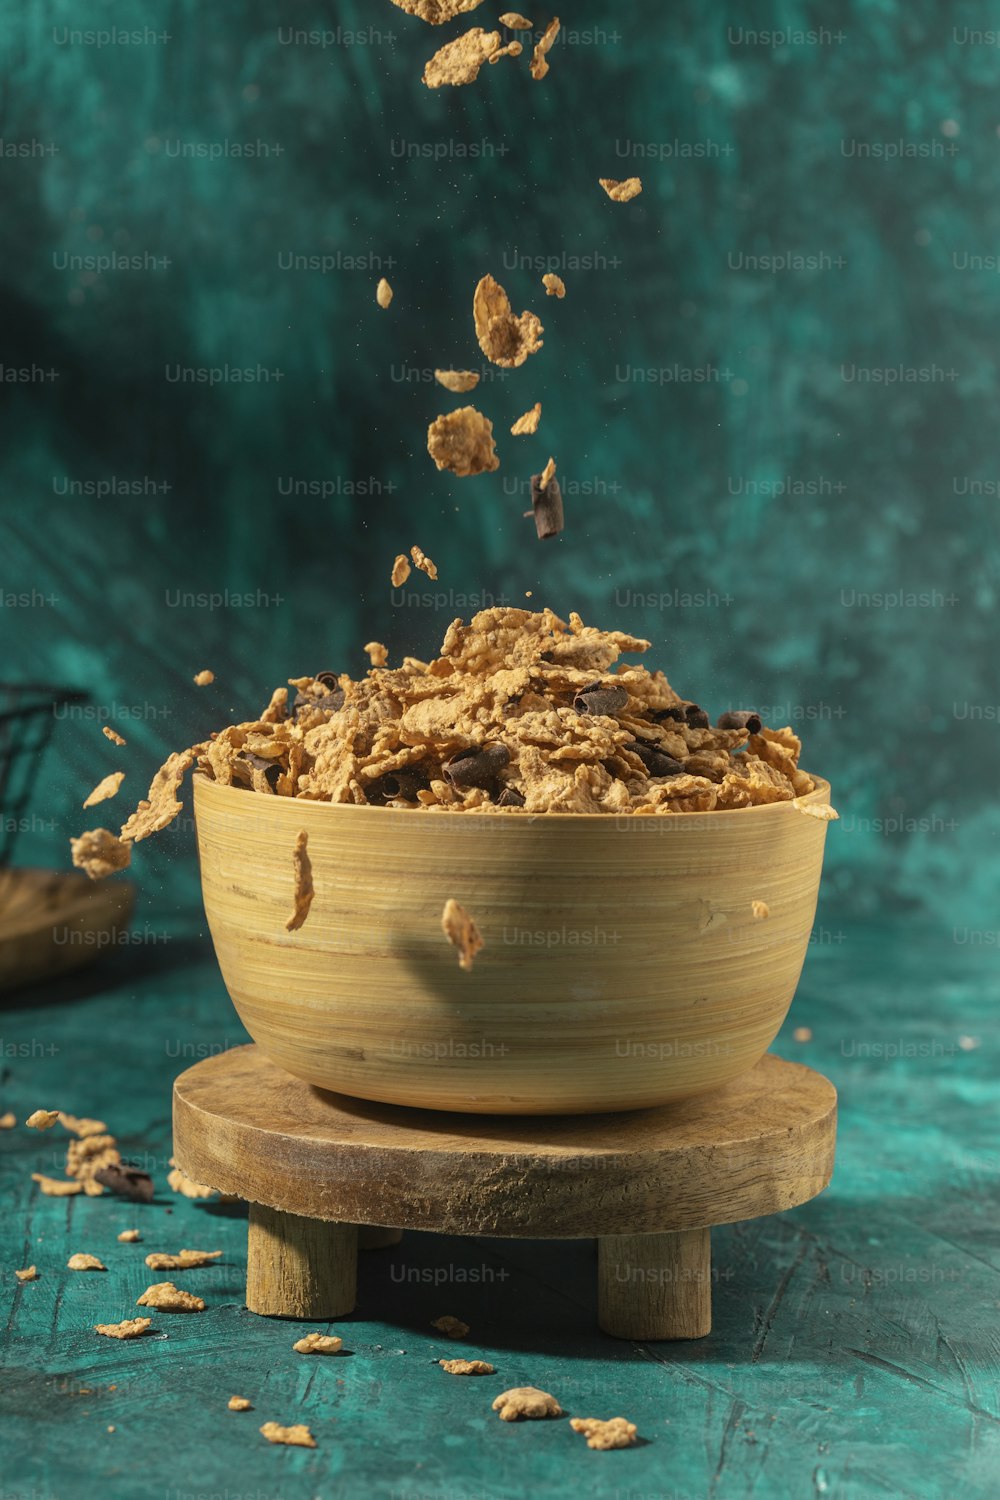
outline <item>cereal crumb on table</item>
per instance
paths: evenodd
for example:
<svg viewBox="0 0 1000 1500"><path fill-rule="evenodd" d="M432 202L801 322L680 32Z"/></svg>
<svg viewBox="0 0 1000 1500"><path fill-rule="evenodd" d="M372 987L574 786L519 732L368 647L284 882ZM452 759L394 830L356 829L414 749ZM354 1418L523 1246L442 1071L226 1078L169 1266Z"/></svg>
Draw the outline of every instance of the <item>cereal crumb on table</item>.
<svg viewBox="0 0 1000 1500"><path fill-rule="evenodd" d="M585 1435L588 1447L595 1450L604 1451L632 1446L636 1442L637 1429L636 1425L620 1417L605 1420L590 1418L571 1418L570 1425L575 1432Z"/></svg>
<svg viewBox="0 0 1000 1500"><path fill-rule="evenodd" d="M301 1424L286 1426L273 1422L266 1422L259 1428L260 1432L270 1443L313 1448L317 1448L317 1444L308 1426Z"/></svg>
<svg viewBox="0 0 1000 1500"><path fill-rule="evenodd" d="M343 1346L343 1339L337 1336L325 1335L314 1332L304 1336L294 1343L292 1347L295 1352L302 1354L329 1355L339 1353Z"/></svg>
<svg viewBox="0 0 1000 1500"><path fill-rule="evenodd" d="M469 1332L469 1325L451 1315L445 1315L431 1322L431 1326L437 1329L453 1339L464 1338Z"/></svg>
<svg viewBox="0 0 1000 1500"><path fill-rule="evenodd" d="M54 1197L72 1196L83 1192L83 1185L82 1181L53 1179L39 1173L31 1173L32 1180L38 1184L42 1193L47 1196Z"/></svg>
<svg viewBox="0 0 1000 1500"><path fill-rule="evenodd" d="M237 1395L232 1395L227 1402L228 1409L232 1411L239 1412L248 1411L253 1409L252 1404L247 1398Z"/></svg>
<svg viewBox="0 0 1000 1500"><path fill-rule="evenodd" d="M95 1256L91 1254L78 1252L71 1255L67 1263L67 1268L74 1271L107 1271L107 1267Z"/></svg>
<svg viewBox="0 0 1000 1500"><path fill-rule="evenodd" d="M15 1270L14 1274L17 1280L22 1283L26 1283L37 1279L38 1275L37 1268L34 1264L24 1269Z"/></svg>
<svg viewBox="0 0 1000 1500"><path fill-rule="evenodd" d="M133 1228L124 1230L118 1234L117 1238L119 1242L126 1243L136 1243L141 1242L142 1236L138 1229Z"/></svg>
<svg viewBox="0 0 1000 1500"><path fill-rule="evenodd" d="M550 1394L534 1387L526 1386L513 1388L498 1395L492 1403L492 1409L498 1412L502 1421L513 1421L521 1418L528 1419L541 1419L553 1417L561 1417L564 1413L557 1400Z"/></svg>
<svg viewBox="0 0 1000 1500"><path fill-rule="evenodd" d="M119 1339L129 1339L139 1337L151 1326L151 1319L147 1317L140 1317L129 1320L125 1320L116 1324L108 1324L94 1325L96 1332L101 1335Z"/></svg>
<svg viewBox="0 0 1000 1500"><path fill-rule="evenodd" d="M145 1263L148 1268L158 1270L192 1269L206 1266L222 1256L222 1251L207 1252L197 1250L181 1249L177 1254L151 1252L145 1258Z"/></svg>
<svg viewBox="0 0 1000 1500"><path fill-rule="evenodd" d="M457 1376L475 1376L486 1375L495 1373L495 1367L490 1363L480 1360L452 1359L454 1360L438 1360L440 1367L448 1373Z"/></svg>
<svg viewBox="0 0 1000 1500"><path fill-rule="evenodd" d="M203 1299L189 1292L177 1288L171 1281L151 1285L137 1300L137 1305L152 1307L164 1312L200 1312L205 1310L206 1305Z"/></svg>

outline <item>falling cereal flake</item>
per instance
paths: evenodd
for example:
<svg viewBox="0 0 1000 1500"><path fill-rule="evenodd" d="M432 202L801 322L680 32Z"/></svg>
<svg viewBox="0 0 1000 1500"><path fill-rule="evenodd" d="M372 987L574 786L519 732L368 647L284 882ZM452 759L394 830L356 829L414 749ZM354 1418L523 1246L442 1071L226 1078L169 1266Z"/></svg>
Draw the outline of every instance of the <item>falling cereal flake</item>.
<svg viewBox="0 0 1000 1500"><path fill-rule="evenodd" d="M438 571L436 565L422 550L419 545L414 544L410 550L412 560L415 567L426 574L432 581L438 579Z"/></svg>
<svg viewBox="0 0 1000 1500"><path fill-rule="evenodd" d="M392 287L386 278L382 277L377 284L376 295L376 300L379 307L384 309L388 307L392 301L394 295Z"/></svg>
<svg viewBox="0 0 1000 1500"><path fill-rule="evenodd" d="M113 797L116 795L124 779L125 772L117 771L105 776L93 789L82 804L83 808L87 809Z"/></svg>
<svg viewBox="0 0 1000 1500"><path fill-rule="evenodd" d="M619 180L608 178L600 178L599 183L611 199L616 202L623 203L630 201L642 192L642 185L641 180L637 175L623 180Z"/></svg>
<svg viewBox="0 0 1000 1500"><path fill-rule="evenodd" d="M959 1048L964 1051L970 1051L975 1050L981 1045L980 1038L967 1035L963 1035L958 1038Z"/></svg>
<svg viewBox="0 0 1000 1500"><path fill-rule="evenodd" d="M193 681L197 686L204 686L212 684L215 680L215 673L209 669L202 669L194 676Z"/></svg>
<svg viewBox="0 0 1000 1500"><path fill-rule="evenodd" d="M408 580L411 570L409 559L403 554L398 554L394 561L391 576L392 587L400 587Z"/></svg>
<svg viewBox="0 0 1000 1500"><path fill-rule="evenodd" d="M542 411L542 404L538 401L534 406L515 421L511 427L511 434L515 436L532 434L537 431Z"/></svg>
<svg viewBox="0 0 1000 1500"><path fill-rule="evenodd" d="M0 1116L0 1129L11 1129L15 1128L17 1121L16 1115L13 1111L9 1111Z"/></svg>
<svg viewBox="0 0 1000 1500"><path fill-rule="evenodd" d="M541 278L547 294L562 299L566 296L566 290L565 285L561 278L556 273L547 273Z"/></svg>
<svg viewBox="0 0 1000 1500"><path fill-rule="evenodd" d="M118 746L124 746L128 743L120 734L110 727L106 725L102 727L102 733L112 742Z"/></svg>
<svg viewBox="0 0 1000 1500"><path fill-rule="evenodd" d="M436 381L446 389L455 394L465 393L473 389L479 383L480 377L479 372L468 370L436 369L434 373Z"/></svg>
<svg viewBox="0 0 1000 1500"><path fill-rule="evenodd" d="M499 19L501 24L507 28L513 30L532 30L532 22L522 14L514 12L509 12L501 15Z"/></svg>
<svg viewBox="0 0 1000 1500"><path fill-rule="evenodd" d="M439 25L476 9L483 0L391 0L395 5L406 13L417 17L431 25Z"/></svg>
<svg viewBox="0 0 1000 1500"><path fill-rule="evenodd" d="M431 1322L431 1325L451 1338L456 1339L465 1337L470 1331L469 1326L459 1319L451 1315L444 1315Z"/></svg>
<svg viewBox="0 0 1000 1500"><path fill-rule="evenodd" d="M549 66L546 55L553 45L560 30L560 23L558 18L553 18L535 47L530 68L531 76L537 81L542 81L549 71Z"/></svg>
<svg viewBox="0 0 1000 1500"><path fill-rule="evenodd" d="M513 40L506 45L490 54L488 60L491 66L495 64L504 57L519 57L522 53L523 49L521 41Z"/></svg>
<svg viewBox="0 0 1000 1500"><path fill-rule="evenodd" d="M813 1035L812 1030L807 1027L797 1027L793 1032L794 1039L799 1042L807 1042L811 1040Z"/></svg>
<svg viewBox="0 0 1000 1500"><path fill-rule="evenodd" d="M25 1122L26 1127L42 1131L49 1129L58 1121L60 1112L55 1110L36 1109Z"/></svg>
<svg viewBox="0 0 1000 1500"><path fill-rule="evenodd" d="M82 868L91 880L101 880L120 870L127 868L131 858L130 846L104 827L86 831L78 837L70 840L73 867Z"/></svg>
<svg viewBox="0 0 1000 1500"><path fill-rule="evenodd" d="M498 31L486 32L481 28L475 27L441 47L426 64L423 73L423 82L429 88L434 89L444 86L459 86L469 84L475 81L481 68L500 47L501 39Z"/></svg>
<svg viewBox="0 0 1000 1500"><path fill-rule="evenodd" d="M368 654L372 667L384 667L388 659L388 650L384 644L376 641L371 641L362 648Z"/></svg>

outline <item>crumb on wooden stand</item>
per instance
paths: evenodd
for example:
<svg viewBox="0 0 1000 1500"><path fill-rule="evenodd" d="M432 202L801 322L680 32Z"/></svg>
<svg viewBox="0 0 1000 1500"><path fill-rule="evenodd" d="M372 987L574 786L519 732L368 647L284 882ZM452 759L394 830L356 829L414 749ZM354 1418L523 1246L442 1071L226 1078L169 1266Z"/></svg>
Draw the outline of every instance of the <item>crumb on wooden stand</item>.
<svg viewBox="0 0 1000 1500"><path fill-rule="evenodd" d="M286 920L285 927L288 932L301 928L309 913L314 897L311 862L307 851L308 835L307 830L299 830L293 852L294 885L293 898L294 905L292 913Z"/></svg>
<svg viewBox="0 0 1000 1500"><path fill-rule="evenodd" d="M484 941L471 915L453 898L449 898L444 905L441 921L442 929L449 942L459 951L459 967L468 972L472 969L475 956L484 947Z"/></svg>

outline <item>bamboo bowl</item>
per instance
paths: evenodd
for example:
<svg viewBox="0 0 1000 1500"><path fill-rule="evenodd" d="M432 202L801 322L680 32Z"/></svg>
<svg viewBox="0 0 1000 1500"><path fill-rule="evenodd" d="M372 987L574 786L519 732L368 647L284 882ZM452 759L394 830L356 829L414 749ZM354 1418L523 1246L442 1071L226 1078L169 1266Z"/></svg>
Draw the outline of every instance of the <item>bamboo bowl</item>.
<svg viewBox="0 0 1000 1500"><path fill-rule="evenodd" d="M460 1112L518 1114L606 1112L654 1106L715 1089L751 1069L768 1048L788 1011L804 961L816 906L827 824L783 803L738 810L661 816L439 814L268 797L196 776L194 795L204 903L222 975L242 1021L263 1052L282 1068L318 1087L369 1100ZM469 973L462 970L439 924L446 899L455 898L472 914L486 942ZM306 829L316 895L304 926L289 934L284 924L293 907L293 848L299 829ZM829 785L822 781L803 802L829 803ZM752 901L765 901L770 916L755 919Z"/></svg>

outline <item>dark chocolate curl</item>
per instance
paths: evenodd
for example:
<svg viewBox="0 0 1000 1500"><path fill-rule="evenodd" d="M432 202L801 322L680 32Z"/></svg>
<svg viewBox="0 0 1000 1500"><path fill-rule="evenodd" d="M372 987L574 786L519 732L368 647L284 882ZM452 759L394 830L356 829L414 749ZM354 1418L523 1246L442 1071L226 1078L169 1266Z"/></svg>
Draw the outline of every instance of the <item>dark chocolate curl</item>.
<svg viewBox="0 0 1000 1500"><path fill-rule="evenodd" d="M388 802L399 799L415 802L417 792L429 786L429 777L418 768L403 768L396 771L386 773L368 785L365 789L366 800L375 805L383 805Z"/></svg>
<svg viewBox="0 0 1000 1500"><path fill-rule="evenodd" d="M523 807L525 804L525 798L516 788L510 787L506 787L495 804L499 807Z"/></svg>
<svg viewBox="0 0 1000 1500"><path fill-rule="evenodd" d="M506 747L498 742L481 748L473 747L457 753L442 768L444 779L456 789L478 788L490 789L498 774L509 763L510 755Z"/></svg>
<svg viewBox="0 0 1000 1500"><path fill-rule="evenodd" d="M754 711L726 711L718 718L716 727L723 729L746 729L752 734L757 734L761 731L762 723L760 716Z"/></svg>
<svg viewBox="0 0 1000 1500"><path fill-rule="evenodd" d="M625 747L640 758L651 777L665 777L683 774L684 769L683 765L667 754L655 747L639 741L634 741Z"/></svg>
<svg viewBox="0 0 1000 1500"><path fill-rule="evenodd" d="M541 475L532 475L531 480L532 511L535 522L538 539L546 539L560 533L564 527L564 515L561 491L558 481L553 477L545 487L541 487Z"/></svg>
<svg viewBox="0 0 1000 1500"><path fill-rule="evenodd" d="M628 691L622 686L604 686L598 682L581 689L576 695L573 702L573 709L581 714L614 716L628 704Z"/></svg>
<svg viewBox="0 0 1000 1500"><path fill-rule="evenodd" d="M676 704L661 710L654 711L652 717L655 722L671 721L685 723L686 719L685 704Z"/></svg>
<svg viewBox="0 0 1000 1500"><path fill-rule="evenodd" d="M710 720L707 712L695 704L685 704L685 715L688 726L694 728L710 728Z"/></svg>
<svg viewBox="0 0 1000 1500"><path fill-rule="evenodd" d="M113 1163L97 1170L94 1174L96 1180L112 1192L135 1202L152 1202L154 1195L154 1187L151 1175L125 1163Z"/></svg>
<svg viewBox="0 0 1000 1500"><path fill-rule="evenodd" d="M319 682L332 691L338 688L338 679L337 674L327 671L316 674L315 681Z"/></svg>

